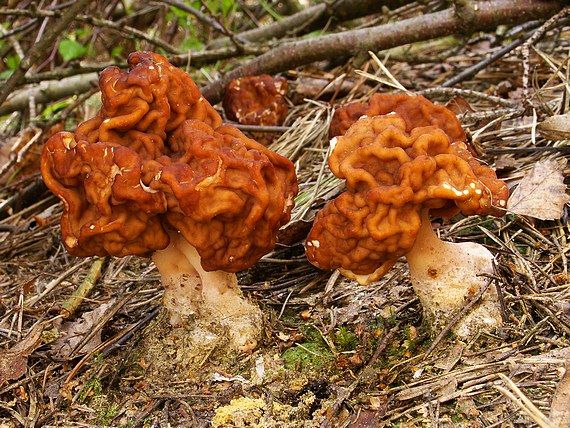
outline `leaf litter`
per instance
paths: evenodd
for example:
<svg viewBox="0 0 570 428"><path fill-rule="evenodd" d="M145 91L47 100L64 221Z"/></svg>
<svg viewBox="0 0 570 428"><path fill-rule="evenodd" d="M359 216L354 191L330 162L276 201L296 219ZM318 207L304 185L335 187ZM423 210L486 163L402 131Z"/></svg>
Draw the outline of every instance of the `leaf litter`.
<svg viewBox="0 0 570 428"><path fill-rule="evenodd" d="M334 75L313 73L331 83L345 72L354 83L353 90L340 99L298 101L287 119L288 130L273 142L272 148L296 162L301 190L291 222L285 229L288 240L239 277L243 290L264 307L270 321L267 342L252 353L228 361L205 360L196 378L170 380L169 388L155 389L145 374L145 357L138 348L140 339L157 332L152 323L159 317L161 290L158 274L147 259L132 257L107 261L97 284L82 299L74 318L62 324L60 311L84 281L96 259L81 263L65 254L59 234L60 203L45 192L5 211L0 224L0 354L0 423L4 426L83 426L96 425L119 426L207 426L212 420L225 426L341 427L388 426L568 426L570 307L570 286L568 274L567 140L565 129L549 124L547 116L566 109L568 27L561 25L559 35L551 33L538 46L550 55L531 55L534 94L532 100L520 99L527 89L511 77L519 75L524 61L516 52L482 69L459 89L438 87L438 75L450 75L485 58L494 34L457 44L445 64L426 60L449 52L449 41L432 41L416 51L395 51L380 60L373 58L349 70L345 66ZM428 356L432 339L421 323L421 308L410 287L406 264L399 262L387 276L365 288L330 272L320 272L305 261L301 243L304 232L318 209L342 189L342 182L331 175L326 165L328 123L336 105L366 98L375 90L393 90L371 75L383 75L378 63L390 71L389 81L442 103L461 96L461 120L473 137L473 148L519 193L504 219L459 218L438 227L444 240L483 242L497 255L496 285L501 290L505 323L495 334L481 334L464 343L445 336ZM38 172L0 189L3 202L34 188ZM78 355L71 352L87 335L92 337ZM530 100L535 114L518 107ZM3 155L7 162L18 162L10 153ZM559 64L562 73L552 69L552 61ZM534 115L546 118L538 126ZM120 310L111 311L120 299ZM241 414L232 419L236 406Z"/></svg>

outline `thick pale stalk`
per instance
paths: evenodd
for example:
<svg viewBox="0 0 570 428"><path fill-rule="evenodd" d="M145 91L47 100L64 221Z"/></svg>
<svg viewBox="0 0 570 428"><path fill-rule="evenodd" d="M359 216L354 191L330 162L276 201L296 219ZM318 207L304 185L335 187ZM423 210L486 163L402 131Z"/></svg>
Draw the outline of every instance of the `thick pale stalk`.
<svg viewBox="0 0 570 428"><path fill-rule="evenodd" d="M236 274L219 271L207 272L202 268L199 255L195 248L190 244L178 233L171 233L170 245L165 249L154 253L153 260L160 272L164 291L164 305L170 316L170 323L174 326L181 326L191 321L204 327L216 325L221 328L214 329L228 334L230 341L230 347L237 349L246 349L254 346L261 336L262 316L261 310L244 299L238 286Z"/></svg>
<svg viewBox="0 0 570 428"><path fill-rule="evenodd" d="M475 243L453 243L441 241L433 231L427 210L423 217L422 224L412 251L407 254L413 288L419 297L428 320L435 330L440 330L457 314L470 298L474 296L490 282L489 275L494 274L493 255L484 247ZM491 331L501 324L500 306L496 289L491 285L470 312L455 325L453 332L461 338L471 337L478 330Z"/></svg>

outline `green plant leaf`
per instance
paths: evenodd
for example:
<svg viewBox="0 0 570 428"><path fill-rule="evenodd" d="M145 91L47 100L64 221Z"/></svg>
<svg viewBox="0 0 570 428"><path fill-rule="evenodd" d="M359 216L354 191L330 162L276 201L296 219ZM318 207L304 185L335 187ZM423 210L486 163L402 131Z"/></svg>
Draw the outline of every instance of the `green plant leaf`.
<svg viewBox="0 0 570 428"><path fill-rule="evenodd" d="M119 46L117 46L112 49L111 54L114 57L120 57L123 51L123 47Z"/></svg>
<svg viewBox="0 0 570 428"><path fill-rule="evenodd" d="M18 67L20 63L20 59L19 56L15 55L11 55L6 58L6 64L9 70L14 70Z"/></svg>
<svg viewBox="0 0 570 428"><path fill-rule="evenodd" d="M232 11L235 7L235 1L233 0L222 0L221 3L221 8L222 14L225 18L226 17L228 16L230 11Z"/></svg>
<svg viewBox="0 0 570 428"><path fill-rule="evenodd" d="M86 51L86 48L78 42L74 40L68 39L63 39L60 43L58 47L58 51L62 57L64 61L68 61L79 58L85 55Z"/></svg>

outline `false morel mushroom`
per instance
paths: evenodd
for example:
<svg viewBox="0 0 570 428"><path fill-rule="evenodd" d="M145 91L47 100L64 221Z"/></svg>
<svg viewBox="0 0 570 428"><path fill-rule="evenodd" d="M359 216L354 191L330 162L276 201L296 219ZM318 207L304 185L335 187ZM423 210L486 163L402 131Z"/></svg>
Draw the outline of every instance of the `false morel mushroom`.
<svg viewBox="0 0 570 428"><path fill-rule="evenodd" d="M318 214L306 241L307 258L316 266L325 269L339 269L341 273L365 285L384 276L400 256L406 256L410 267L412 284L430 322L436 327L451 320L468 300L486 287L493 272L493 255L480 244L442 242L431 229L430 214L440 217L450 217L456 214L502 216L505 212L508 189L505 183L497 179L495 172L474 158L465 144L464 133L455 116L421 97L399 96L401 102L391 107L395 112L367 117L366 112L349 127L344 134L331 140L332 151L329 158L330 169L338 177L346 180L346 191L326 205ZM496 290L491 286L483 294L478 304L453 330L460 336L466 336L479 328L491 329L501 323L500 310ZM448 117L440 123L438 117Z"/></svg>
<svg viewBox="0 0 570 428"><path fill-rule="evenodd" d="M63 241L70 254L77 256L100 256L151 255L161 275L164 288L164 302L173 325L183 325L191 316L224 323L234 347L247 347L258 339L261 327L260 309L243 298L238 287L235 272L248 268L275 246L278 228L289 220L297 185L294 167L290 161L244 135L234 127L222 124L221 117L202 95L190 77L157 53L135 52L129 56L130 71L125 72L115 67L106 68L101 75L102 107L95 117L79 125L75 133L62 132L47 140L41 159L41 172L47 187L63 201L62 229Z"/></svg>
<svg viewBox="0 0 570 428"><path fill-rule="evenodd" d="M275 77L265 74L253 76L247 76L231 80L226 87L223 100L223 107L227 118L244 125L277 126L284 124L289 109L284 97L287 93L288 83L284 77ZM253 134L257 141L267 144L272 141L272 134L260 132L254 132Z"/></svg>

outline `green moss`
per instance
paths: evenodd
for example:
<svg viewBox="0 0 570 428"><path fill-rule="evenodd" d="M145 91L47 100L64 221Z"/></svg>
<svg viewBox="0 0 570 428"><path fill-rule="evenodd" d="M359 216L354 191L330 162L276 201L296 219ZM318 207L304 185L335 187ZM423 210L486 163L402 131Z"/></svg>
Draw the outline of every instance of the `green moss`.
<svg viewBox="0 0 570 428"><path fill-rule="evenodd" d="M340 326L336 331L333 338L335 345L339 351L350 351L354 350L360 343L359 337L346 326Z"/></svg>
<svg viewBox="0 0 570 428"><path fill-rule="evenodd" d="M333 355L323 344L316 342L304 342L286 350L282 355L282 357L285 367L290 370L316 369L318 370L322 369L333 360Z"/></svg>
<svg viewBox="0 0 570 428"><path fill-rule="evenodd" d="M102 404L96 410L98 411L97 420L97 425L108 425L112 422L113 418L117 415L119 410L119 406L115 403L111 404L107 402L106 404Z"/></svg>

